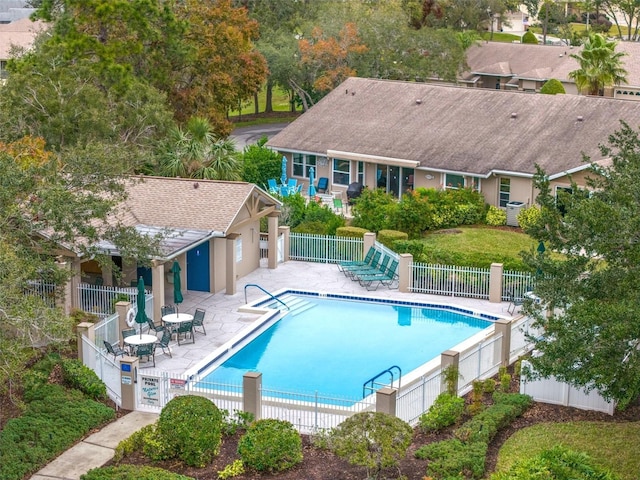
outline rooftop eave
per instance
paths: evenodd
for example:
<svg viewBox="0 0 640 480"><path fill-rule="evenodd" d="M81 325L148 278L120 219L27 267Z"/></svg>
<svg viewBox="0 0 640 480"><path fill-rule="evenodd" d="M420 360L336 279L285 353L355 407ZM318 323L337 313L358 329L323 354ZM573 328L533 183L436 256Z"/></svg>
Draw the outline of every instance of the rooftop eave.
<svg viewBox="0 0 640 480"><path fill-rule="evenodd" d="M401 159L390 157L381 156L358 153L333 150L327 150L326 157L348 160L361 161L369 163L383 163L387 165L399 166L403 167L416 168L420 166L420 161Z"/></svg>

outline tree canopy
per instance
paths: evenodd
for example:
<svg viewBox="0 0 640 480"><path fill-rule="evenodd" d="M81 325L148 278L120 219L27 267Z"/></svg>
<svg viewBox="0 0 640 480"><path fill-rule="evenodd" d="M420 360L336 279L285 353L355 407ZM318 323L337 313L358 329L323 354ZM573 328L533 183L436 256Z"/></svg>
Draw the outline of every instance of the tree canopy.
<svg viewBox="0 0 640 480"><path fill-rule="evenodd" d="M528 229L528 233L546 245L545 249L563 253L561 257L532 253L526 255L526 259L539 273L534 292L542 300L540 304L525 304L525 312L532 315L544 336L533 338L537 352L531 359L536 371L543 376L553 375L579 387L598 388L606 398L617 400L622 408L636 399L640 392L640 289L640 186L637 181L640 171L640 140L638 132L623 123L620 130L611 135L607 145L600 146L603 155L611 158L611 165L593 165L587 183L588 192L573 185L571 194L567 193L557 199L552 193L548 177L540 169L535 178L535 185L540 191L536 201L541 207L540 221Z"/></svg>

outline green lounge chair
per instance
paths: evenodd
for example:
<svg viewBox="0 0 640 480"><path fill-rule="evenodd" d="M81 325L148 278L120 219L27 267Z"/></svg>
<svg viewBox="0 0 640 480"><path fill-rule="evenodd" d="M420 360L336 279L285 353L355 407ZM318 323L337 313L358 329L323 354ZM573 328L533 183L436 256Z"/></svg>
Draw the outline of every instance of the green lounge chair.
<svg viewBox="0 0 640 480"><path fill-rule="evenodd" d="M350 272L353 271L362 270L368 268L373 268L379 264L382 255L381 251L376 250L372 257L371 256L368 262L342 266L342 271L346 276L351 277Z"/></svg>
<svg viewBox="0 0 640 480"><path fill-rule="evenodd" d="M368 290L376 290L380 285L384 285L390 288L397 279L397 269L399 264L399 260L393 260L385 272L376 274L367 274L359 276L357 278L361 286L365 287Z"/></svg>
<svg viewBox="0 0 640 480"><path fill-rule="evenodd" d="M364 267L360 269L354 270L349 270L346 274L353 280L357 280L358 277L364 275L370 275L381 274L385 272L391 260L391 256L385 255L380 263L374 266Z"/></svg>
<svg viewBox="0 0 640 480"><path fill-rule="evenodd" d="M339 262L337 265L339 270L342 271L344 267L348 267L358 265L364 266L370 264L372 258L376 251L374 247L370 247L363 261L351 261Z"/></svg>

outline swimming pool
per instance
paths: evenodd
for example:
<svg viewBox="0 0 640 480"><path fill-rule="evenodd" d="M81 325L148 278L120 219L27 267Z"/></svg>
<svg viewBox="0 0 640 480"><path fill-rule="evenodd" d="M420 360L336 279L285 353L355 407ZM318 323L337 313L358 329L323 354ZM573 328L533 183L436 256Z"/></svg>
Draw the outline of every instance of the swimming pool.
<svg viewBox="0 0 640 480"><path fill-rule="evenodd" d="M285 391L318 392L323 395L350 398L362 397L363 383L395 364L402 370L403 376L461 342L488 327L496 317L452 306L405 302L349 296L312 294L307 292L287 291L277 297L292 308L282 319L266 321L254 334L246 334L235 342L235 347L217 356L198 372L203 383L240 384L246 371L261 371L264 389ZM282 308L271 300L255 305L261 307Z"/></svg>

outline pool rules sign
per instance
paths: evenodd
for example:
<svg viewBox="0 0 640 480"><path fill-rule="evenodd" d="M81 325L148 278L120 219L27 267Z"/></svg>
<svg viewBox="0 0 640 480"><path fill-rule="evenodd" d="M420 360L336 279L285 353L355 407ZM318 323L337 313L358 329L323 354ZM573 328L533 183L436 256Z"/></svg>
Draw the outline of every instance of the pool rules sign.
<svg viewBox="0 0 640 480"><path fill-rule="evenodd" d="M156 406L160 406L160 378L158 377L146 376L140 375L140 384L141 403L145 405Z"/></svg>

